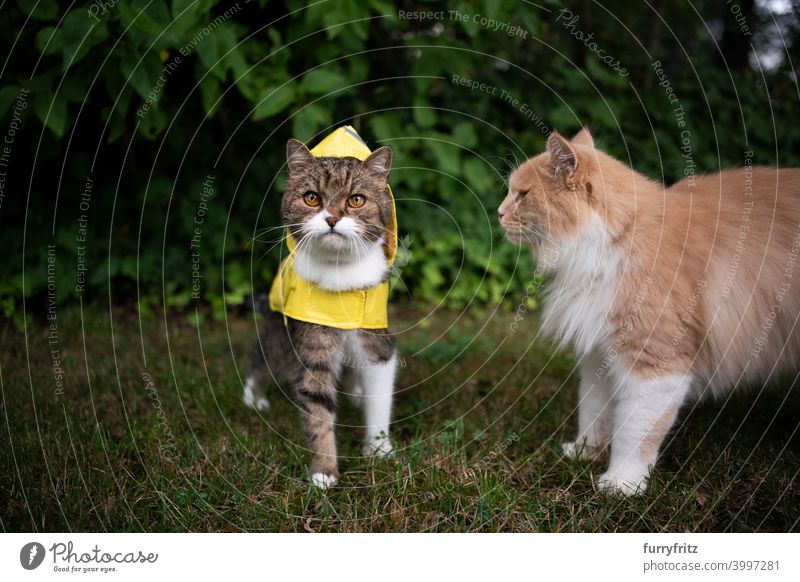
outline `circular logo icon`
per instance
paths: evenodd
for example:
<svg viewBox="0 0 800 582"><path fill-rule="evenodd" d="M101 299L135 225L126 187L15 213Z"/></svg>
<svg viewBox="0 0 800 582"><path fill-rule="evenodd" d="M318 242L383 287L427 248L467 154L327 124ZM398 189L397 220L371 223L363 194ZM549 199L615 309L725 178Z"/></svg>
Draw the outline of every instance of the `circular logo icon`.
<svg viewBox="0 0 800 582"><path fill-rule="evenodd" d="M43 545L37 542L30 542L23 546L20 552L20 562L23 568L27 570L33 570L40 566L45 557L45 549Z"/></svg>

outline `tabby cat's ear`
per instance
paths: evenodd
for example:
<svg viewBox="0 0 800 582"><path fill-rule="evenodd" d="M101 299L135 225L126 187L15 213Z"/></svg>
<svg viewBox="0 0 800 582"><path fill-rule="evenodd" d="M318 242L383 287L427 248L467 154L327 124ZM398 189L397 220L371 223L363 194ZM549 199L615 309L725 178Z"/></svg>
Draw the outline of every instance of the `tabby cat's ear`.
<svg viewBox="0 0 800 582"><path fill-rule="evenodd" d="M551 164L555 176L568 180L574 175L578 167L578 160L575 152L568 141L557 132L553 131L548 138L547 143L547 150L551 156Z"/></svg>
<svg viewBox="0 0 800 582"><path fill-rule="evenodd" d="M290 175L295 175L306 171L313 162L314 158L308 149L303 143L296 139L290 138L287 143L287 162L288 170Z"/></svg>
<svg viewBox="0 0 800 582"><path fill-rule="evenodd" d="M392 157L392 149L386 145L377 149L367 158L363 162L364 166L370 174L380 179L386 180L391 169Z"/></svg>
<svg viewBox="0 0 800 582"><path fill-rule="evenodd" d="M593 138L590 133L588 129L582 128L572 139L572 143L580 145L584 145L593 148L595 147Z"/></svg>

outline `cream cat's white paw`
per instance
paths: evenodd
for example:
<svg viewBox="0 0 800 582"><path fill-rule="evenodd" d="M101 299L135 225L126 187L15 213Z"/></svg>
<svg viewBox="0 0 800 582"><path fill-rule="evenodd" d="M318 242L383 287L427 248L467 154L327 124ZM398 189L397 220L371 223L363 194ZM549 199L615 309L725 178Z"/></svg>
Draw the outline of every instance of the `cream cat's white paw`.
<svg viewBox="0 0 800 582"><path fill-rule="evenodd" d="M337 483L337 478L333 475L322 473L315 473L311 475L311 481L313 485L320 489L327 489L333 486Z"/></svg>
<svg viewBox="0 0 800 582"><path fill-rule="evenodd" d="M561 442L561 447L563 456L576 459L597 460L603 452L596 447L587 444L577 443L573 441Z"/></svg>
<svg viewBox="0 0 800 582"><path fill-rule="evenodd" d="M580 453L576 444L574 441L569 441L561 443L561 447L563 456L570 458L580 458Z"/></svg>
<svg viewBox="0 0 800 582"><path fill-rule="evenodd" d="M393 456L394 452L392 442L388 436L381 436L370 440L364 443L362 451L365 456L372 456L378 458L389 458Z"/></svg>
<svg viewBox="0 0 800 582"><path fill-rule="evenodd" d="M597 483L598 489L604 493L613 494L619 494L627 496L640 495L645 492L647 483L647 476L639 474L621 475L610 472L606 472L599 477Z"/></svg>

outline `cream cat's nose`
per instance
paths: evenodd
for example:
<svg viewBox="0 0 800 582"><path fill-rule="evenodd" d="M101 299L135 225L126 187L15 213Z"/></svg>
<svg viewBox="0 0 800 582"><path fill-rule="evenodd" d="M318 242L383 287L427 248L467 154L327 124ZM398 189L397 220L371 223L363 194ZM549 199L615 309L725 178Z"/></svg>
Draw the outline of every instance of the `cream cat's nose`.
<svg viewBox="0 0 800 582"><path fill-rule="evenodd" d="M326 223L332 228L335 226L340 219L339 217L331 216L325 218Z"/></svg>
<svg viewBox="0 0 800 582"><path fill-rule="evenodd" d="M498 208L497 214L498 212L498 218L501 219L503 218L505 213L504 212L502 209L503 208Z"/></svg>

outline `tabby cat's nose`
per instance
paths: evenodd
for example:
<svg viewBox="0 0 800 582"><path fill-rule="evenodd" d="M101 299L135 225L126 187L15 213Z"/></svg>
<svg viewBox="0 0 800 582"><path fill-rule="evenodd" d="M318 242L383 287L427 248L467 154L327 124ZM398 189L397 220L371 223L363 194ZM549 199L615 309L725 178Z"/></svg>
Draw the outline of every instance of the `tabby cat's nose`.
<svg viewBox="0 0 800 582"><path fill-rule="evenodd" d="M331 216L325 218L326 223L332 228L333 228L340 219L339 217Z"/></svg>
<svg viewBox="0 0 800 582"><path fill-rule="evenodd" d="M504 212L501 208L498 208L498 218L501 219L502 219L505 213Z"/></svg>

